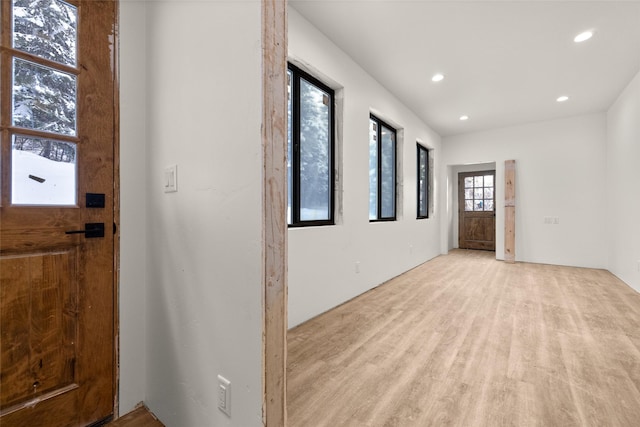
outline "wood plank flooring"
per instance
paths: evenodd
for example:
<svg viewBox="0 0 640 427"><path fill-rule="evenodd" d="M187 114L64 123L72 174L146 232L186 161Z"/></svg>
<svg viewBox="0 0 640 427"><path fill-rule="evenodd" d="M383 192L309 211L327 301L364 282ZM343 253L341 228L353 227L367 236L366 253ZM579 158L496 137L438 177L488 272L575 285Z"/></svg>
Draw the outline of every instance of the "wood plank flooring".
<svg viewBox="0 0 640 427"><path fill-rule="evenodd" d="M510 264L494 260L494 253L458 250L432 260L401 276L288 332L288 427L355 426L640 426L640 295L607 271L522 263Z"/></svg>

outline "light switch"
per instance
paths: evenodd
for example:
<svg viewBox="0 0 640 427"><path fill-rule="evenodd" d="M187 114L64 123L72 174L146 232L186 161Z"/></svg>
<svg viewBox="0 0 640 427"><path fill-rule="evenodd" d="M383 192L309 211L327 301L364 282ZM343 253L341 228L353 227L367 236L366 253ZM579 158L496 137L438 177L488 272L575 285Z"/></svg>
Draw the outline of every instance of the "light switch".
<svg viewBox="0 0 640 427"><path fill-rule="evenodd" d="M177 192L177 165L172 165L165 168L164 177L164 192L166 193L173 192Z"/></svg>

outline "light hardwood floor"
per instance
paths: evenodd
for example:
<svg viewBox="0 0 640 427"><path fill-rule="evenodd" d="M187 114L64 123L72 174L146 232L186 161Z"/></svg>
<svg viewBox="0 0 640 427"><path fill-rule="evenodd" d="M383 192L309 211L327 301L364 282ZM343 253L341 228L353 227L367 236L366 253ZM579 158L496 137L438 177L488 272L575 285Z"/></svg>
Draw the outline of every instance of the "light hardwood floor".
<svg viewBox="0 0 640 427"><path fill-rule="evenodd" d="M439 257L341 306L288 331L288 414L290 427L355 426L640 426L640 295L606 271L523 263L509 264L494 260L494 253L474 251L454 251L448 255Z"/></svg>

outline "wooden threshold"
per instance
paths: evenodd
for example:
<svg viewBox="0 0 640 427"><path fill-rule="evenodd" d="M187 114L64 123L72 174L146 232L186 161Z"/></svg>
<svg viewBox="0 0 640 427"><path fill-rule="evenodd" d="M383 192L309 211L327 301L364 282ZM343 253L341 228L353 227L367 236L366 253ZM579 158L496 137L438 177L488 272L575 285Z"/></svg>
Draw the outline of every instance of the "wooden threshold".
<svg viewBox="0 0 640 427"><path fill-rule="evenodd" d="M133 410L133 411L106 425L108 427L164 427L164 424L159 421L145 406L141 406Z"/></svg>

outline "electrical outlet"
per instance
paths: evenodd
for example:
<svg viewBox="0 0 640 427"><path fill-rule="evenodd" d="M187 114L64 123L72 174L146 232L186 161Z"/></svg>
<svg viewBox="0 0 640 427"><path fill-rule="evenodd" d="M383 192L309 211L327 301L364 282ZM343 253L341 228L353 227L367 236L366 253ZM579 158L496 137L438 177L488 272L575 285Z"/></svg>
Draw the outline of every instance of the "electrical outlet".
<svg viewBox="0 0 640 427"><path fill-rule="evenodd" d="M560 221L559 222L559 217L553 217L553 223L554 225L558 225Z"/></svg>
<svg viewBox="0 0 640 427"><path fill-rule="evenodd" d="M230 417L231 415L231 385L230 381L218 374L218 401L217 405L220 410Z"/></svg>
<svg viewBox="0 0 640 427"><path fill-rule="evenodd" d="M640 260L638 260L637 263L637 271L640 272Z"/></svg>
<svg viewBox="0 0 640 427"><path fill-rule="evenodd" d="M355 273L360 273L360 263L358 260L355 264Z"/></svg>

